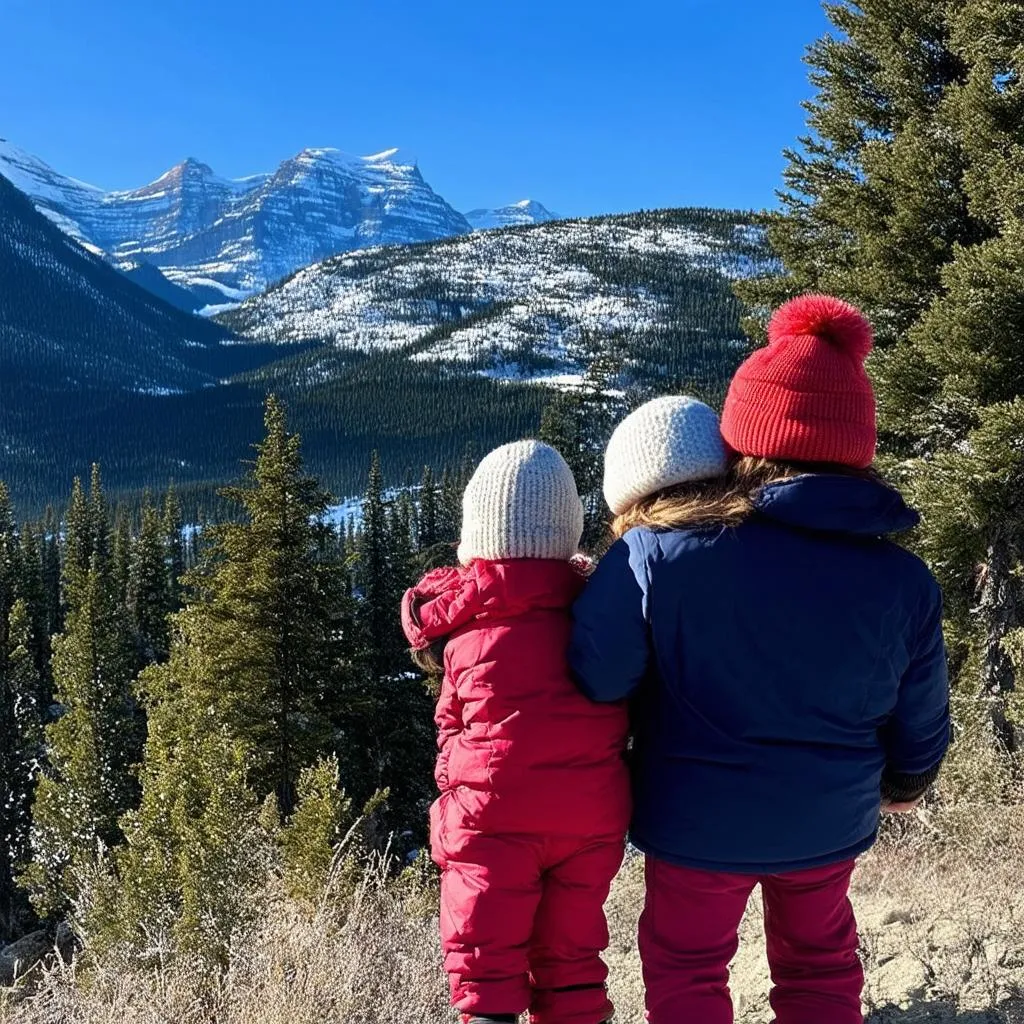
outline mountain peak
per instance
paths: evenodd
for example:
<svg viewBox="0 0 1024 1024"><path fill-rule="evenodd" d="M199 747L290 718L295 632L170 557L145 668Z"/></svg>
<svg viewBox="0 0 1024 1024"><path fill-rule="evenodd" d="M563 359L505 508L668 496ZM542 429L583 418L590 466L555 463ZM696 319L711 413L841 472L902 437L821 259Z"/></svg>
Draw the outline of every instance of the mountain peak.
<svg viewBox="0 0 1024 1024"><path fill-rule="evenodd" d="M536 200L524 199L498 208L483 208L472 210L465 214L467 220L476 231L537 224L559 219L557 215L553 213Z"/></svg>
<svg viewBox="0 0 1024 1024"><path fill-rule="evenodd" d="M191 178L203 180L216 180L217 176L209 165L193 157L188 156L173 167L158 179L159 182L169 178Z"/></svg>
<svg viewBox="0 0 1024 1024"><path fill-rule="evenodd" d="M361 157L330 147L306 147L270 172L233 180L218 176L209 165L190 155L141 188L107 192L76 183L6 143L0 143L0 172L13 180L47 216L83 244L109 255L116 262L146 260L172 281L207 296L212 287L231 300L239 299L317 260L356 248L417 242L468 233L471 225L425 182L412 154L394 147Z"/></svg>
<svg viewBox="0 0 1024 1024"><path fill-rule="evenodd" d="M411 154L397 147L366 156L358 156L333 147L307 147L300 152L295 159L300 161L317 162L328 162L347 167L374 166L407 167L415 167L417 162Z"/></svg>

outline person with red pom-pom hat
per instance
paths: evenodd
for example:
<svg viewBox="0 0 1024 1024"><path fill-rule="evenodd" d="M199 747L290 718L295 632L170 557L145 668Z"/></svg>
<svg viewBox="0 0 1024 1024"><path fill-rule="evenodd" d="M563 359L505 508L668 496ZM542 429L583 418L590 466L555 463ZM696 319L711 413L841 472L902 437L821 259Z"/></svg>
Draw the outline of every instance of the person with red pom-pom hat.
<svg viewBox="0 0 1024 1024"><path fill-rule="evenodd" d="M678 484L675 476L653 473L634 480L619 451L661 451L664 438L644 435L644 417L629 417L618 430L638 435L612 439L605 474L629 500L615 506L614 543L576 606L570 661L578 684L593 701L634 700L632 841L647 857L647 901L639 930L650 1024L729 1024L734 1019L727 979L741 918L754 887L761 885L776 1024L861 1024L862 971L857 954L857 929L847 893L856 858L875 842L881 810L911 810L936 778L949 741L949 698L939 586L922 561L886 538L915 525L918 517L872 469L876 443L875 400L864 363L872 348L872 328L859 310L835 298L812 294L783 305L771 320L768 345L747 358L731 382L720 426L732 462L723 479Z"/></svg>

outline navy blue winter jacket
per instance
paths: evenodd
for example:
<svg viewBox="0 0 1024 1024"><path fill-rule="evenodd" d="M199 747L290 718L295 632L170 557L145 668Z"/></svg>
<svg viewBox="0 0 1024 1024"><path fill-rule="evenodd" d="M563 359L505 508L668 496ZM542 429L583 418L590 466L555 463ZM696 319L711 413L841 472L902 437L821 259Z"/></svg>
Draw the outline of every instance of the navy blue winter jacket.
<svg viewBox="0 0 1024 1024"><path fill-rule="evenodd" d="M938 767L948 746L950 723L940 588L922 561L883 536L910 528L918 519L895 491L869 480L834 475L809 475L767 486L760 494L757 513L738 527L672 531L633 530L610 549L577 604L570 662L585 694L602 703L634 696L634 813L631 839L641 850L668 861L700 869L766 874L800 870L853 858L872 846L878 829L882 771L918 776Z"/></svg>

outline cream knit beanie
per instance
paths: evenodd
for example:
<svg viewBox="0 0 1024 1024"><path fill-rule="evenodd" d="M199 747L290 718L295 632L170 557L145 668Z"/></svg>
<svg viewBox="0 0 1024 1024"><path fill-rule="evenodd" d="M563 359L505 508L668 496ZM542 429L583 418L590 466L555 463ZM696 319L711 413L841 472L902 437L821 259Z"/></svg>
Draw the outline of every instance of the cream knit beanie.
<svg viewBox="0 0 1024 1024"><path fill-rule="evenodd" d="M536 559L570 560L578 551L583 529L584 513L572 472L562 456L552 447L537 441L524 441L497 448L483 459L467 486L463 500L463 521L458 556L463 565L477 559L491 560Z"/></svg>
<svg viewBox="0 0 1024 1024"><path fill-rule="evenodd" d="M725 472L727 463L725 446L720 433L718 417L712 409L696 399L680 396L654 399L630 414L616 429L608 445L605 457L604 491L606 500L613 514L620 515L638 502L668 487L718 476Z"/></svg>

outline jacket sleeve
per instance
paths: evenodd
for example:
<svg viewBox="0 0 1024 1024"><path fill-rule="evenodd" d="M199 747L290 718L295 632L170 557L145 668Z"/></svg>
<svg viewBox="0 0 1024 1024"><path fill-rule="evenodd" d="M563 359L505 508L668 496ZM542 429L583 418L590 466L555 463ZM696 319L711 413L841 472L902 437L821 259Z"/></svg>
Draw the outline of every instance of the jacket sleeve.
<svg viewBox="0 0 1024 1024"><path fill-rule="evenodd" d="M639 685L646 674L649 660L648 627L646 617L646 592L647 570L643 547L634 532L615 544L601 561L574 608L574 626L569 655L570 663L577 685L592 701L612 703L628 698Z"/></svg>
<svg viewBox="0 0 1024 1024"><path fill-rule="evenodd" d="M436 709L435 720L438 730L438 743L439 755L435 770L435 778L439 788L443 792L449 789L448 765L452 743L457 735L463 731L462 711L455 684L446 671Z"/></svg>
<svg viewBox="0 0 1024 1024"><path fill-rule="evenodd" d="M887 758L886 775L891 782L915 776L925 777L936 771L945 756L950 740L949 684L942 624L942 597L938 585L934 581L930 607L925 619L914 656L900 683L896 707L890 719L883 728L882 736Z"/></svg>

